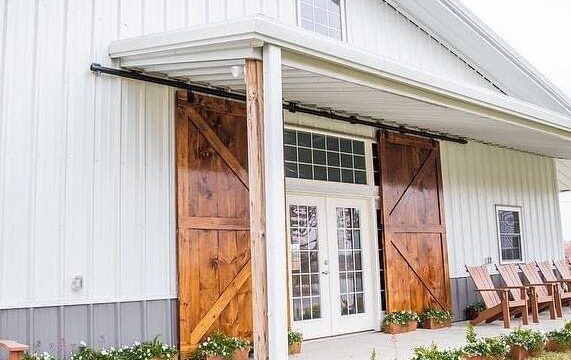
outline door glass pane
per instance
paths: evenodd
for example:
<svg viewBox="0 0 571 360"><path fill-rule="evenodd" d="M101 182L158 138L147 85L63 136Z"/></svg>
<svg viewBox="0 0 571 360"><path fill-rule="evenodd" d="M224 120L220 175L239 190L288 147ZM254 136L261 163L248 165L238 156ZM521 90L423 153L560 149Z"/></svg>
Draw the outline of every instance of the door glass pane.
<svg viewBox="0 0 571 360"><path fill-rule="evenodd" d="M362 261L362 248L360 226L360 214L358 209L338 207L336 210L337 222L337 234L339 269L340 295L340 301L341 315L349 315L363 313L365 312Z"/></svg>
<svg viewBox="0 0 571 360"><path fill-rule="evenodd" d="M317 207L313 206L297 205L290 205L289 210L290 219L289 226L292 265L291 270L293 313L294 321L317 319L321 318L319 257ZM298 141L304 140L298 138Z"/></svg>

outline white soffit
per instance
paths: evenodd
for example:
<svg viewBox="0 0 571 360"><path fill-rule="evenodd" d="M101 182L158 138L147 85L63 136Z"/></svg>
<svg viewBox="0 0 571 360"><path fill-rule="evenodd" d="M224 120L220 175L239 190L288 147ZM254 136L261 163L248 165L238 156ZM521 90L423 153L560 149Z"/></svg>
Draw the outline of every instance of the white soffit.
<svg viewBox="0 0 571 360"><path fill-rule="evenodd" d="M343 43L317 36L290 26L278 24L264 17L254 17L246 19L150 35L113 42L109 48L111 58L120 58L123 67L238 91L244 91L243 79L234 78L231 73L232 66L242 65L245 58L261 59L261 47L265 42L282 46L283 72L283 99L349 114L362 116L463 137L489 143L555 157L571 158L571 119L558 113L489 91L465 86L410 69L399 64L355 50Z"/></svg>

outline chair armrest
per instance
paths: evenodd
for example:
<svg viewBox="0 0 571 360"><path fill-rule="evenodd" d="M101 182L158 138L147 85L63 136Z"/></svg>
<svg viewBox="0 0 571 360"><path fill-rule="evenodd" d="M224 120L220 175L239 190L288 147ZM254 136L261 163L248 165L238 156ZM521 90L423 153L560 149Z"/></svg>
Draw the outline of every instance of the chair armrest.
<svg viewBox="0 0 571 360"><path fill-rule="evenodd" d="M492 288L489 289L485 288L483 289L475 289L475 291L482 292L498 291L498 289Z"/></svg>
<svg viewBox="0 0 571 360"><path fill-rule="evenodd" d="M26 345L17 343L13 341L7 340L0 340L0 348L2 348L10 352L26 351L30 348Z"/></svg>

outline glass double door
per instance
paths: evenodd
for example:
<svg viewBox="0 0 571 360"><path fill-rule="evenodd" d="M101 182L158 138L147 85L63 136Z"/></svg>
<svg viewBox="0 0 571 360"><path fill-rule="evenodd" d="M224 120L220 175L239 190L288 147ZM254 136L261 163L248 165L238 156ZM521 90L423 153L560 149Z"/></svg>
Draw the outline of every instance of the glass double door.
<svg viewBox="0 0 571 360"><path fill-rule="evenodd" d="M290 248L291 316L294 328L303 332L305 338L315 338L372 329L375 327L372 281L375 262L371 261L372 247L369 224L371 211L367 201L340 198L288 195L288 236Z"/></svg>

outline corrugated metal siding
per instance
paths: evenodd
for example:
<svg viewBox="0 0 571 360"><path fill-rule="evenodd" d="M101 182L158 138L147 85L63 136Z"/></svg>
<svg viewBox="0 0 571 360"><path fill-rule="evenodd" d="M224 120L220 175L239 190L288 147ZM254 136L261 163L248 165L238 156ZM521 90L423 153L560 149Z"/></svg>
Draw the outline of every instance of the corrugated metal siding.
<svg viewBox="0 0 571 360"><path fill-rule="evenodd" d="M462 83L497 91L493 86L480 75L447 49L386 3L382 1L360 0L346 0L347 39L350 44L365 51L385 56L397 62L443 78Z"/></svg>
<svg viewBox="0 0 571 360"><path fill-rule="evenodd" d="M46 351L59 358L68 358L70 351L76 350L80 342L84 340L89 346L104 347L117 347L160 336L161 341L168 344L178 344L178 305L176 300L165 300L61 306L0 310L0 338L9 339L30 345L32 351L40 353Z"/></svg>
<svg viewBox="0 0 571 360"><path fill-rule="evenodd" d="M526 260L541 260L562 258L562 243L555 164L554 159L476 143L465 145L443 142L441 146L443 182L449 253L450 271L452 277L467 276L464 268L465 264L482 264L489 255L495 263L499 261L499 247L497 237L495 211L495 204L521 206L523 219L524 251Z"/></svg>

